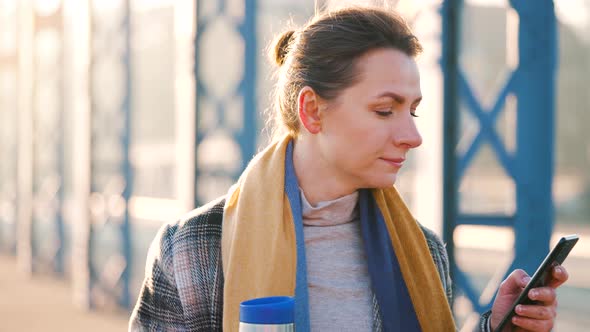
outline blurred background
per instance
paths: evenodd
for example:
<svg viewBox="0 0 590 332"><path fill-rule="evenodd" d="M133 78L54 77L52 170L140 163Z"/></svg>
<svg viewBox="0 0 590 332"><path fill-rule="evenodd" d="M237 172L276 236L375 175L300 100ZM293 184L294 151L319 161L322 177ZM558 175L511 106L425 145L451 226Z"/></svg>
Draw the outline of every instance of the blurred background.
<svg viewBox="0 0 590 332"><path fill-rule="evenodd" d="M507 272L519 266L531 273L560 236L576 232L582 237L565 264L572 277L559 291L557 331L586 331L590 323L590 162L590 1L426 0L394 1L262 0L0 0L0 331L126 330L128 317L141 285L148 246L161 225L226 192L251 157L268 142L265 113L269 110L274 68L266 58L266 47L278 32L304 24L315 12L350 5L376 5L399 11L409 22L426 49L419 57L424 98L417 121L425 142L410 158L397 185L418 219L443 237L451 256L457 298L453 310L461 327L466 331L490 305L496 289Z"/></svg>

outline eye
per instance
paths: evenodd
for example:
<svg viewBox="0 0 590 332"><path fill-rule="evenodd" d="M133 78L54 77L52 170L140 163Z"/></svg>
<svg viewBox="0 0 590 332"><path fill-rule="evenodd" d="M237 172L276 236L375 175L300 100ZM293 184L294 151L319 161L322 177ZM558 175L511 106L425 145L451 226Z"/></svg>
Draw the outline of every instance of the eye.
<svg viewBox="0 0 590 332"><path fill-rule="evenodd" d="M410 112L411 116L414 117L419 117L416 113L416 109L412 109Z"/></svg>
<svg viewBox="0 0 590 332"><path fill-rule="evenodd" d="M383 108L375 111L376 114L381 117L387 117L393 114L392 109L390 108Z"/></svg>

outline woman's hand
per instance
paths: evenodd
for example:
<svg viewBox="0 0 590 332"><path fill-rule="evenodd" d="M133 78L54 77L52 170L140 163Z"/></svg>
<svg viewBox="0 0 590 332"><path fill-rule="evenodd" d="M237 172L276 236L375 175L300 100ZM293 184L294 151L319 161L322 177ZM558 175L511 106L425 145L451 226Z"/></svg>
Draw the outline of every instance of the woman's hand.
<svg viewBox="0 0 590 332"><path fill-rule="evenodd" d="M553 328L556 316L557 301L556 298L556 289L568 279L568 274L566 270L563 266L554 266L552 272L552 278L547 286L531 289L528 295L531 300L535 301L535 304L523 305L516 306L516 314L502 332L507 331L549 331ZM507 279L502 282L492 308L491 321L491 326L493 331L498 326L501 320L508 312L515 301L531 278L522 269L517 269L510 274Z"/></svg>

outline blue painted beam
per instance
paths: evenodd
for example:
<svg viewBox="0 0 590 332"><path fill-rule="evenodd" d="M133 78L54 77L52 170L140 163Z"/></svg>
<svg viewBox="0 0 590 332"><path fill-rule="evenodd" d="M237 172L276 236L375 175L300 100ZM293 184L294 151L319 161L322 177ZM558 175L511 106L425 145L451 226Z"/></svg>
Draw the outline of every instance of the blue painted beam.
<svg viewBox="0 0 590 332"><path fill-rule="evenodd" d="M132 252L130 228L129 203L132 194L133 182L132 166L130 160L131 117L131 95L132 91L131 72L131 34L130 11L130 0L125 0L124 3L125 8L123 26L125 49L123 56L123 62L125 70L125 90L122 110L124 121L124 127L121 138L121 144L123 148L123 161L121 167L121 172L125 179L125 187L122 194L123 198L126 202L123 219L120 226L121 238L121 254L124 258L126 263L122 272L121 278L122 286L122 292L120 300L120 305L126 308L131 308L132 304L130 287L131 279L131 270L133 261Z"/></svg>
<svg viewBox="0 0 590 332"><path fill-rule="evenodd" d="M442 25L442 52L441 63L443 74L443 107L444 111L443 120L444 133L443 142L443 241L445 242L451 267L456 267L453 235L456 224L456 220L458 205L458 191L457 160L455 153L458 140L459 106L459 58L460 14L463 2L462 0L445 0L441 6ZM451 268L451 278L454 278L455 269Z"/></svg>
<svg viewBox="0 0 590 332"><path fill-rule="evenodd" d="M64 103L62 102L58 113L59 121L57 125L58 139L58 166L57 164L60 180L59 188L56 194L56 196L58 203L58 208L56 212L56 231L59 244L55 255L54 266L55 271L58 275L63 277L65 271L64 263L65 259L64 255L66 238L65 240L65 234L63 212L64 200L65 196L64 191L66 173L65 164L65 138L64 140L65 132L65 116ZM62 82L60 85L62 89L66 89L62 79ZM63 58L63 51L61 57Z"/></svg>
<svg viewBox="0 0 590 332"><path fill-rule="evenodd" d="M479 296L478 292L473 285L470 279L459 267L455 265L453 274L456 282L461 286L461 292L468 298L472 305L474 310L480 314L482 314L488 310L489 310L487 305L481 305L479 300Z"/></svg>
<svg viewBox="0 0 590 332"><path fill-rule="evenodd" d="M57 130L58 134L58 157L57 166L60 177L59 182L59 188L56 194L58 205L56 216L56 231L59 244L56 253L54 268L57 274L63 277L65 272L64 255L66 239L65 238L64 220L65 182L66 173L65 160L65 125L66 121L65 112L65 95L64 91L66 90L65 77L62 75L59 83L61 92L59 104ZM65 34L64 27L60 26L60 43L65 46ZM65 50L60 51L60 65L65 68ZM64 9L62 5L58 12L61 23L65 21Z"/></svg>
<svg viewBox="0 0 590 332"><path fill-rule="evenodd" d="M240 143L242 155L242 162L241 169L244 169L249 161L256 151L256 143L258 134L257 123L256 84L256 78L258 55L258 45L256 35L257 0L243 0L245 3L245 16L243 24L239 28L244 40L245 48L244 71L244 75L241 86L242 90L241 93L244 99L244 106L243 110L244 114L244 124L240 138Z"/></svg>
<svg viewBox="0 0 590 332"><path fill-rule="evenodd" d="M514 226L514 216L496 215L460 214L457 219L457 225L478 225L489 226L506 227L510 227Z"/></svg>
<svg viewBox="0 0 590 332"><path fill-rule="evenodd" d="M512 75L501 91L491 112L486 112L477 100L468 83L463 73L459 70L460 95L467 105L469 111L475 116L478 121L480 130L469 147L466 153L459 159L458 174L459 182L466 170L479 150L484 139L488 141L498 159L499 163L510 177L514 178L514 173L513 158L506 150L504 145L495 130L495 122L498 115L504 104L506 96L512 87L514 80Z"/></svg>
<svg viewBox="0 0 590 332"><path fill-rule="evenodd" d="M516 191L517 215L515 226L516 245L515 250L515 265L524 269L529 273L533 273L537 263L548 251L554 220L554 211L552 197L552 189L554 166L555 118L554 114L555 104L555 87L557 55L557 37L556 20L553 1L549 0L528 1L516 0L511 2L520 17L519 34L519 70L518 83L515 87L515 93L518 99L517 114L516 156Z"/></svg>

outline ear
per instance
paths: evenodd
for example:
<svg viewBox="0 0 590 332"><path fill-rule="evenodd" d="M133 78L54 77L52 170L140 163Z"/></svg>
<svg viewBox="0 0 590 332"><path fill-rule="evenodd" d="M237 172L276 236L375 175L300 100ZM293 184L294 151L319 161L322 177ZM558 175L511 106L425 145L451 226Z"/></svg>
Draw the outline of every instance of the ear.
<svg viewBox="0 0 590 332"><path fill-rule="evenodd" d="M305 86L300 90L298 97L298 110L299 118L305 129L312 134L316 134L320 132L321 128L320 105L320 98L311 87Z"/></svg>

